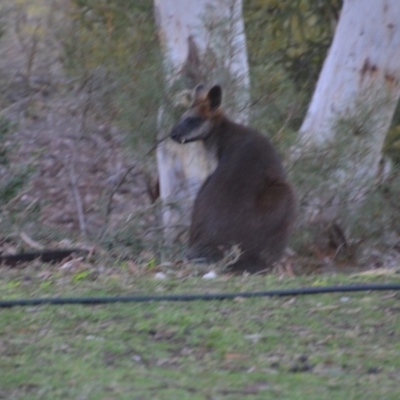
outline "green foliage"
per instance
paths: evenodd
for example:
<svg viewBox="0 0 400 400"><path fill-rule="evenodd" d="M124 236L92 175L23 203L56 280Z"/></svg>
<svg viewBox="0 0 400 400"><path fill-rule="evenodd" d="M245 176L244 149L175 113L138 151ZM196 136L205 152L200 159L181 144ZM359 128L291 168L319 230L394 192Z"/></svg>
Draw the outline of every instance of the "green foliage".
<svg viewBox="0 0 400 400"><path fill-rule="evenodd" d="M14 127L15 126L10 119L7 118L0 115L0 142L3 142L5 138L5 135L9 133Z"/></svg>
<svg viewBox="0 0 400 400"><path fill-rule="evenodd" d="M83 280L87 278L90 274L90 271L86 270L76 273L73 277L73 281L76 282L78 282Z"/></svg>
<svg viewBox="0 0 400 400"><path fill-rule="evenodd" d="M252 124L269 135L279 148L286 148L293 144L298 130L304 117L325 56L333 35L341 4L341 0L333 0L322 2L317 2L310 0L289 1L263 0L244 0L244 15L252 89Z"/></svg>
<svg viewBox="0 0 400 400"><path fill-rule="evenodd" d="M385 142L384 149L384 153L391 158L391 160L396 164L394 165L400 166L400 125L394 125L388 132Z"/></svg>
<svg viewBox="0 0 400 400"><path fill-rule="evenodd" d="M6 165L9 163L9 159L8 155L9 151L9 145L6 141L6 137L9 132L15 128L15 124L10 120L0 115L0 165Z"/></svg>
<svg viewBox="0 0 400 400"><path fill-rule="evenodd" d="M1 183L0 192L0 204L6 203L16 196L18 193L24 186L27 182L32 172L31 168L27 167L17 171L9 176L5 181Z"/></svg>
<svg viewBox="0 0 400 400"><path fill-rule="evenodd" d="M285 70L298 89L312 90L316 81L328 48L331 42L338 19L342 4L341 0L318 1L308 0L285 0L281 1L273 0L244 0L244 7L250 64L256 66L272 57L279 66Z"/></svg>
<svg viewBox="0 0 400 400"><path fill-rule="evenodd" d="M153 140L156 133L156 112L163 94L161 59L159 51L157 34L153 19L152 2L146 1L129 1L119 0L111 2L104 0L74 0L70 16L73 22L68 31L68 36L63 40L65 57L64 64L71 74L81 76L83 86L87 85L91 94L91 109L100 116L103 121L115 119L121 125L132 132L131 139L135 145Z"/></svg>
<svg viewBox="0 0 400 400"><path fill-rule="evenodd" d="M19 191L23 188L32 172L30 167L28 167L7 170L5 177L0 183L0 204L6 203L19 193ZM0 115L0 165L8 169L9 159L9 145L6 139L8 134L15 129L15 124L9 119Z"/></svg>
<svg viewBox="0 0 400 400"><path fill-rule="evenodd" d="M159 215L160 205L157 201L156 203L143 209L137 209L127 218L120 221L111 228L101 234L98 242L107 252L108 258L111 264L117 260L135 260L137 263L145 265L148 269L152 269L156 264L157 260L160 260L162 255L172 260L182 256L182 243L176 243L174 247L168 246L163 242L163 231L160 227L160 221L155 217Z"/></svg>
<svg viewBox="0 0 400 400"><path fill-rule="evenodd" d="M105 234L100 243L113 257L121 259L127 259L139 254L146 248L142 236L142 232L138 232L138 223L131 223L118 226L109 233Z"/></svg>
<svg viewBox="0 0 400 400"><path fill-rule="evenodd" d="M6 32L6 15L7 11L4 5L0 4L0 40L2 37Z"/></svg>
<svg viewBox="0 0 400 400"><path fill-rule="evenodd" d="M386 182L371 190L366 199L355 212L348 214L349 218L347 222L355 237L362 241L367 242L376 241L378 237L381 242L386 244L390 248L398 245L396 237L393 232L399 233L400 221L400 204L398 200L400 197L400 184L398 178L398 172L394 171L389 177Z"/></svg>

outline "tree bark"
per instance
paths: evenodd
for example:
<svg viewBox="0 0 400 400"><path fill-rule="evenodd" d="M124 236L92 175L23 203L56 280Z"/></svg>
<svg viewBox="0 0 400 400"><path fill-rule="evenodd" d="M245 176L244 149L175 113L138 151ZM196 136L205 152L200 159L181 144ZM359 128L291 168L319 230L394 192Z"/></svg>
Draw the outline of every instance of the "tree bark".
<svg viewBox="0 0 400 400"><path fill-rule="evenodd" d="M337 191L345 187L352 199L360 198L377 176L380 166L382 146L400 96L400 2L396 0L345 0L337 28L327 57L324 64L306 116L299 133L301 147L306 150L316 151L330 147L340 149L329 177L332 189Z"/></svg>
<svg viewBox="0 0 400 400"><path fill-rule="evenodd" d="M165 137L175 120L176 108L187 105L181 103L187 93L181 89L192 89L199 83L210 85L216 83L222 84L228 93L226 106L230 115L239 122L246 123L248 118L249 88L249 72L244 27L242 16L242 0L154 0L155 12L164 59L167 92L171 101L161 107L159 114L160 137ZM191 207L198 190L205 179L213 170L216 164L215 155L207 153L202 143L196 142L182 146L167 139L157 147L157 159L160 187L160 196L163 202L162 217L167 239L171 240L177 235L176 227L185 229L189 223Z"/></svg>

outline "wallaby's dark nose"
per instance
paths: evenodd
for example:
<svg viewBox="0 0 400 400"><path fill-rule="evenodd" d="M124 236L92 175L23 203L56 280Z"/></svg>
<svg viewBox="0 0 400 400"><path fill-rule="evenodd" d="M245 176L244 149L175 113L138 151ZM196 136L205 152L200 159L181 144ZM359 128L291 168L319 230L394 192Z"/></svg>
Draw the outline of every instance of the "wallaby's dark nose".
<svg viewBox="0 0 400 400"><path fill-rule="evenodd" d="M179 143L182 143L182 130L179 124L173 128L170 134L170 137L175 141Z"/></svg>
<svg viewBox="0 0 400 400"><path fill-rule="evenodd" d="M175 141L179 142L180 141L178 139L179 135L176 128L175 128L171 131L170 135L170 139L171 138Z"/></svg>

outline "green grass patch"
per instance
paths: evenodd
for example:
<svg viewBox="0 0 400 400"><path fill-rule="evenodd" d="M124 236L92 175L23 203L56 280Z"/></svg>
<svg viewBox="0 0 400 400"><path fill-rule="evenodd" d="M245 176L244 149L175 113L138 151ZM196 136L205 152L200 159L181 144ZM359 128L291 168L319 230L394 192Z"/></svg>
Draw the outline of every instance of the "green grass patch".
<svg viewBox="0 0 400 400"><path fill-rule="evenodd" d="M0 310L0 398L13 399L284 399L397 399L400 374L400 345L399 292L366 292L277 298L236 299L227 301L117 304L97 306L68 305L64 306L18 307ZM221 276L211 282L195 277L180 279L172 277L159 281L152 276L136 276L118 268L98 274L81 274L77 280L76 273L54 269L46 274L53 267L37 266L24 269L1 268L0 288L2 299L53 296L68 296L231 292L295 287L302 286L383 282L389 279L382 277L336 275L327 277L280 278L274 275L242 277ZM400 277L394 274L389 281L400 283Z"/></svg>

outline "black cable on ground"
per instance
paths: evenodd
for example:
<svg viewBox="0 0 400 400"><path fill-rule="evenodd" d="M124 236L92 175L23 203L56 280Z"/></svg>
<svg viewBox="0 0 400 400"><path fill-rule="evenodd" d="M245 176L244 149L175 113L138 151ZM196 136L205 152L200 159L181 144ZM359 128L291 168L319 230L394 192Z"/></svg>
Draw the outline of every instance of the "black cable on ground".
<svg viewBox="0 0 400 400"><path fill-rule="evenodd" d="M18 306L59 305L66 304L76 304L93 305L115 303L146 302L173 301L221 300L232 299L239 297L245 298L258 297L285 296L310 295L312 294L335 293L370 291L400 291L400 284L367 284L365 285L352 285L336 286L314 287L297 288L252 292L223 293L209 294L181 294L159 295L144 295L127 296L105 297L58 298L45 298L27 299L5 300L0 300L0 308L4 308Z"/></svg>

